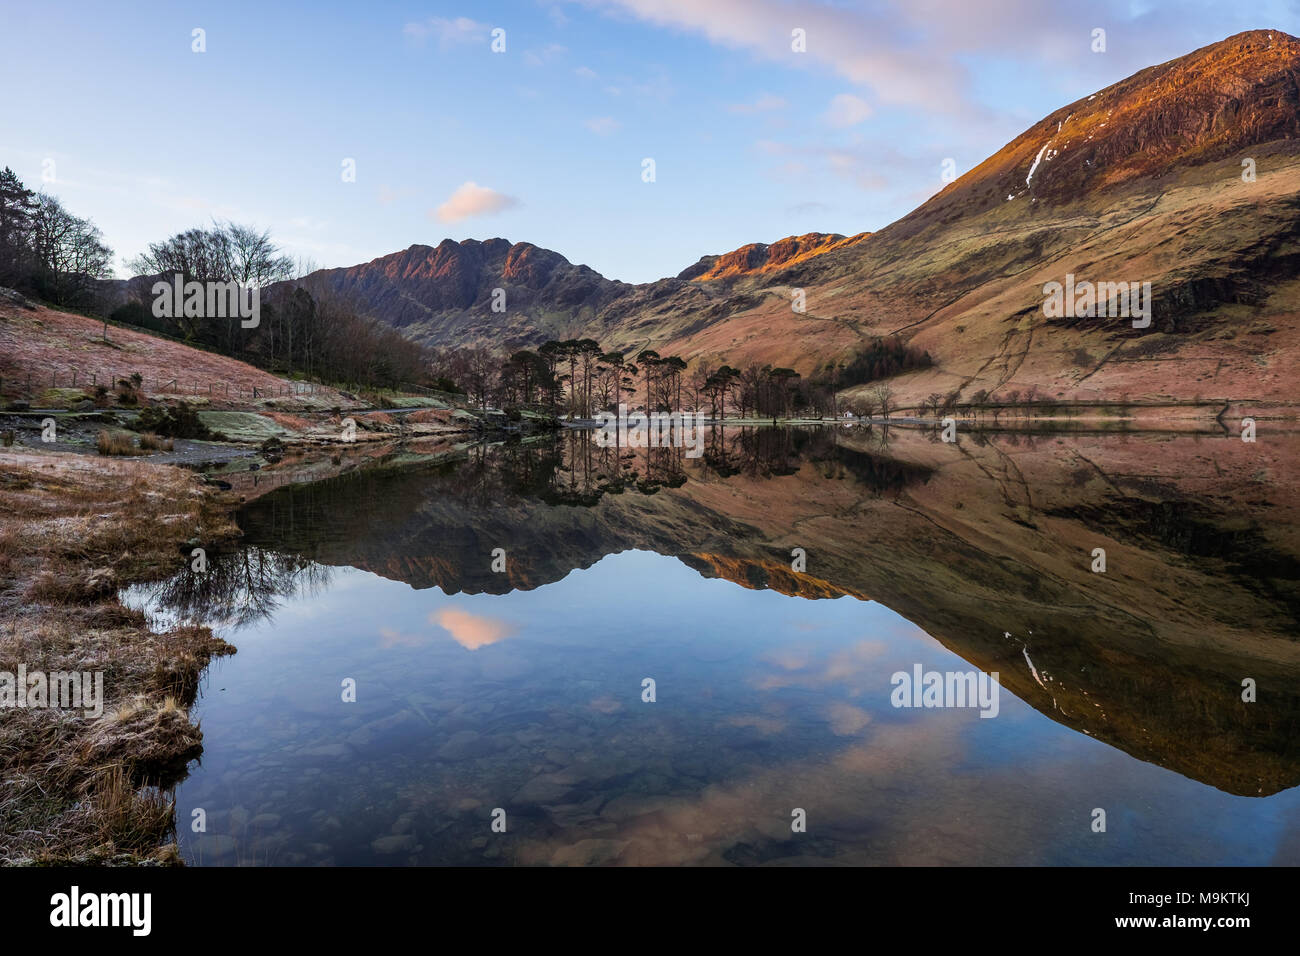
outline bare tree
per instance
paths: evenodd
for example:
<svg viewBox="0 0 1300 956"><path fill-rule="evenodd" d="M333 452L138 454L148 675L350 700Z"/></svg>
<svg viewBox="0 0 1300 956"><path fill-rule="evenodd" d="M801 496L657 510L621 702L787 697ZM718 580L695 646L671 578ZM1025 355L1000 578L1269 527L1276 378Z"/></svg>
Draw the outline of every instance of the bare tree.
<svg viewBox="0 0 1300 956"><path fill-rule="evenodd" d="M480 408L487 409L487 397L495 388L497 371L501 362L487 349L474 349L469 356L466 385L472 395L476 396Z"/></svg>
<svg viewBox="0 0 1300 956"><path fill-rule="evenodd" d="M227 266L228 277L245 287L264 287L274 282L294 278L296 265L290 256L281 254L267 231L259 231L252 227L227 222L220 227L228 238L227 248L229 259Z"/></svg>
<svg viewBox="0 0 1300 956"><path fill-rule="evenodd" d="M876 385L872 390L872 394L882 416L887 419L889 418L893 400L893 388L887 383L883 382Z"/></svg>
<svg viewBox="0 0 1300 956"><path fill-rule="evenodd" d="M60 305L88 304L93 297L95 280L111 276L112 250L104 244L99 229L89 220L78 218L67 211L55 197L42 193L37 196L35 211L32 216L30 243L35 258L36 278L41 293Z"/></svg>
<svg viewBox="0 0 1300 956"><path fill-rule="evenodd" d="M716 363L707 359L702 359L697 362L688 379L688 387L693 397L693 410L701 412L701 396L706 395L709 382L717 368Z"/></svg>

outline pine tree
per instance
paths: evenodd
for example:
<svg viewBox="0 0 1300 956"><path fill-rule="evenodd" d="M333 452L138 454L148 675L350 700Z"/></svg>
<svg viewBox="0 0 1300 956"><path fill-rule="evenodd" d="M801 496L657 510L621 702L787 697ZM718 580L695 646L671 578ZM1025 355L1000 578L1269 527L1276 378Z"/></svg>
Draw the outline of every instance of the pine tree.
<svg viewBox="0 0 1300 956"><path fill-rule="evenodd" d="M11 169L6 166L0 173L0 284L11 284L24 275L28 249L27 241L34 212L37 206L36 195L32 190L27 189Z"/></svg>

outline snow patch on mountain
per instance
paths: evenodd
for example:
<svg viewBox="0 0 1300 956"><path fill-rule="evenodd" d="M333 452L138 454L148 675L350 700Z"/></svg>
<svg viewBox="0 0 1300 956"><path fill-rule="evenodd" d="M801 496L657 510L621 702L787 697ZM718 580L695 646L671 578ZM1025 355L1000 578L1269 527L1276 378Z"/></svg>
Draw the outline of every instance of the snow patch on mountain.
<svg viewBox="0 0 1300 956"><path fill-rule="evenodd" d="M1042 159L1044 154L1050 145L1050 138L1039 151L1028 173L1026 180L1026 187L1030 186L1033 175Z"/></svg>

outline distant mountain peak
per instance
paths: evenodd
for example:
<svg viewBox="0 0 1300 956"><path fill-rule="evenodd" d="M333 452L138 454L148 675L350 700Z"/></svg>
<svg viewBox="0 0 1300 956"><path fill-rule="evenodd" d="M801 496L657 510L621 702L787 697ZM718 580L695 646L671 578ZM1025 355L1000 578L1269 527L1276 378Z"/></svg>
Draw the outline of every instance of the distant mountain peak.
<svg viewBox="0 0 1300 956"><path fill-rule="evenodd" d="M1083 198L1087 193L1141 179L1159 178L1180 166L1193 166L1221 159L1256 144L1300 137L1300 40L1279 30L1256 30L1241 33L1164 63L1155 65L1053 112L924 204L913 216L962 203L968 211L1006 202L1066 202Z"/></svg>
<svg viewBox="0 0 1300 956"><path fill-rule="evenodd" d="M736 278L780 269L828 252L856 244L870 235L867 231L850 237L838 234L813 233L783 238L771 244L757 243L749 244L725 254L702 257L698 262L679 273L678 279L696 281Z"/></svg>
<svg viewBox="0 0 1300 956"><path fill-rule="evenodd" d="M435 246L417 244L357 266L317 271L308 281L327 284L332 290L363 305L367 311L416 336L436 340L499 341L503 336L523 341L563 335L571 325L589 320L594 309L616 297L626 285L603 277L585 265L575 265L560 253L531 244L498 237L487 239L443 239ZM505 314L492 310L493 298L497 289L505 290Z"/></svg>

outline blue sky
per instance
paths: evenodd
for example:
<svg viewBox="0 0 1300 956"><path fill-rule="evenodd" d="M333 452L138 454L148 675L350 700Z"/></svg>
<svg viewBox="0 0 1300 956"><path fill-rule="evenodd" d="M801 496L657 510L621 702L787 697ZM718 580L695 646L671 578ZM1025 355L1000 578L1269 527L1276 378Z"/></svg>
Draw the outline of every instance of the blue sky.
<svg viewBox="0 0 1300 956"><path fill-rule="evenodd" d="M1300 34L1300 6L1293 0L1250 3L1089 0L908 0L854 3L813 0L575 0L495 2L138 3L60 2L29 4L0 0L7 41L0 77L0 163L98 223L121 263L155 240L217 217L268 227L288 252L323 267L352 265L419 243L499 236L551 248L612 278L642 282L677 273L702 255L809 231L852 233L884 227L939 189L944 158L964 173L1050 111L1137 71L1245 29L1270 28ZM1091 51L1093 29L1106 29L1106 52ZM806 53L791 50L794 28L806 30ZM505 53L493 53L491 30L505 30ZM194 28L205 30L206 53L192 52ZM342 163L355 159L356 182L343 182ZM645 158L655 160L655 182L641 181Z"/></svg>

